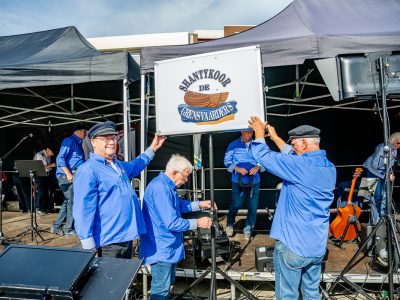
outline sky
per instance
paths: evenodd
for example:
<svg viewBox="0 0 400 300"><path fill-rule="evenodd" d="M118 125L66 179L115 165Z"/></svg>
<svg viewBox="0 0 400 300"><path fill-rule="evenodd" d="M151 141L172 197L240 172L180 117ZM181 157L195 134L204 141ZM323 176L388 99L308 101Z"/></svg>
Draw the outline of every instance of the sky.
<svg viewBox="0 0 400 300"><path fill-rule="evenodd" d="M5 36L21 34L70 26L75 26L86 38L106 36L172 32L192 32L199 29L223 29L223 25L257 25L267 20L285 8L293 0L159 0L29 0L0 0L0 36Z"/></svg>

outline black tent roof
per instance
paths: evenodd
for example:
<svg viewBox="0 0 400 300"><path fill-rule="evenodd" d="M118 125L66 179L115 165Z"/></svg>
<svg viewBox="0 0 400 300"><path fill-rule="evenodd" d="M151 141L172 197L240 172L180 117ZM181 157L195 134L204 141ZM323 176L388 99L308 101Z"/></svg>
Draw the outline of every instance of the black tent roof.
<svg viewBox="0 0 400 300"><path fill-rule="evenodd" d="M89 82L119 80L126 79L131 82L140 79L139 67L127 52L109 53L103 53L96 50L79 32L75 27L67 27L58 29L11 36L0 37L0 89L69 84Z"/></svg>
<svg viewBox="0 0 400 300"><path fill-rule="evenodd" d="M236 35L198 44L182 46L152 47L141 49L141 73L153 72L155 61L172 58L259 44L261 48L264 67L301 64L307 59L333 57L339 54L360 53L387 51L400 51L400 0L295 0L276 16L254 28Z"/></svg>
<svg viewBox="0 0 400 300"><path fill-rule="evenodd" d="M106 53L99 52L87 42L75 27L67 27L58 29L12 36L0 37L0 130L13 126L33 128L53 127L64 128L79 122L86 122L90 125L103 120L110 119L118 123L123 122L123 100L126 92L123 80L128 80L130 102L134 101L133 97L138 96L139 89L140 69L128 52ZM139 117L132 112L131 115L134 119Z"/></svg>

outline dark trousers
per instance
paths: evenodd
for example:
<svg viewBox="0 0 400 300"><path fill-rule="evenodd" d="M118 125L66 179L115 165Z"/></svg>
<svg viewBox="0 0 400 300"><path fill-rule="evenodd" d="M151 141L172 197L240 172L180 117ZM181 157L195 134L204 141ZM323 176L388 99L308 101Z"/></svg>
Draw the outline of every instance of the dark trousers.
<svg viewBox="0 0 400 300"><path fill-rule="evenodd" d="M112 244L103 246L97 249L99 258L100 257L120 258L131 259L133 256L133 243L134 242L130 241L129 242L125 242Z"/></svg>
<svg viewBox="0 0 400 300"><path fill-rule="evenodd" d="M49 178L47 177L38 177L37 180L37 184L36 205L36 209L39 210L51 211L53 209L50 197L49 196Z"/></svg>

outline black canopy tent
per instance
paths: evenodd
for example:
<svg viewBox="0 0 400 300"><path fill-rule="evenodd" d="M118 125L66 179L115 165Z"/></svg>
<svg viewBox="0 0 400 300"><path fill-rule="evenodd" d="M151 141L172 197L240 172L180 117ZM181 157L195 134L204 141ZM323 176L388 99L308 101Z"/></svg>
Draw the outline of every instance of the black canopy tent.
<svg viewBox="0 0 400 300"><path fill-rule="evenodd" d="M370 112L369 118L379 119L379 108L371 101L356 99L335 103L318 72L313 60L349 54L360 54L385 51L400 51L400 1L394 0L295 0L281 12L269 20L251 29L236 35L198 44L179 46L151 47L142 49L141 54L142 93L141 97L142 113L152 98L144 95L144 89L154 69L154 61L260 44L266 84L267 113L270 119L275 117L291 117L291 122L284 122L283 129L305 122L302 115L309 112L308 123L323 123L327 128L322 130L325 134L334 133L341 129L346 130L345 122L339 122L334 115L328 120L325 111L332 108L341 109L346 116L342 121L350 121L349 113ZM368 134L374 133L368 140L372 147L364 147L358 155L358 160L365 158L373 148L374 144L380 142L381 130L376 126ZM397 109L396 99L391 99L389 109ZM368 122L361 131L373 126L373 122ZM141 127L145 130L145 119L143 117ZM345 143L351 138L341 136ZM144 140L141 140L142 149L144 149ZM223 135L219 141L228 135Z"/></svg>
<svg viewBox="0 0 400 300"><path fill-rule="evenodd" d="M141 71L143 75L154 70L154 61L246 46L255 45L260 45L264 67L292 65L301 64L307 59L314 59L332 57L341 54L387 51L398 51L400 44L400 2L396 0L295 0L281 12L267 21L249 30L232 36L198 44L181 46L149 47L141 50Z"/></svg>
<svg viewBox="0 0 400 300"><path fill-rule="evenodd" d="M94 123L109 118L119 123L123 123L125 132L129 130L130 112L129 89L132 95L132 83L140 79L140 73L138 65L127 52L103 53L96 50L79 32L75 27L68 27L58 29L12 36L0 37L0 130L13 126L46 127L60 127L79 122ZM127 148L129 141L125 139Z"/></svg>
<svg viewBox="0 0 400 300"><path fill-rule="evenodd" d="M305 68L302 76L301 66L309 60L333 57L345 54L354 54L388 51L400 51L400 2L396 0L295 0L281 12L267 21L247 31L231 36L198 44L180 46L150 47L141 50L141 74L147 74L153 71L155 61L253 45L260 45L263 65L272 76L266 76L269 91L278 88L295 85L294 97L290 98L277 96L273 93L267 93L267 99L275 100L266 105L270 115L284 116L288 115L285 110L271 111L269 106L276 107L275 99L280 101L280 106L285 106L291 102L293 116L293 106L306 107L305 102L327 98L331 98L329 93L326 89L317 94L310 94L309 99L301 95L301 86L325 87L322 80L314 83L307 81L315 66ZM293 70L291 81L274 85L268 84L269 77L274 77L275 67L279 68L283 66L288 66L285 70ZM322 109L328 109L320 105L333 106L332 103L322 101L317 108ZM351 104L334 104L337 107L347 106ZM302 97L301 102L294 99Z"/></svg>

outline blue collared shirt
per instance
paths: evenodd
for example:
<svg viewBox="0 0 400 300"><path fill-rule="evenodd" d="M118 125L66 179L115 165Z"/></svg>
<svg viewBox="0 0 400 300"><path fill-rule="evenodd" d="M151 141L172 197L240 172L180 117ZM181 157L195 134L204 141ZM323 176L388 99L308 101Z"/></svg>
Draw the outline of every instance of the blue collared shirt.
<svg viewBox="0 0 400 300"><path fill-rule="evenodd" d="M383 148L384 148L384 144L382 143L377 146L373 154L367 158L368 159L364 162L363 167L367 169L378 178L384 179L385 175L384 153ZM392 168L395 162L396 157L397 155L397 151L393 146L392 144L389 144L390 154L389 168Z"/></svg>
<svg viewBox="0 0 400 300"><path fill-rule="evenodd" d="M138 198L131 186L130 180L144 170L154 156L154 153L149 147L145 152L130 162L125 162L114 159L114 167L103 157L94 153L90 153L90 157L78 170L74 178L74 197L73 214L75 225L75 229L84 249L98 248L105 245L122 242L131 241L137 238L146 231L144 222L139 203Z"/></svg>
<svg viewBox="0 0 400 300"><path fill-rule="evenodd" d="M325 255L330 213L329 208L332 202L336 179L336 167L327 159L325 150L310 151L301 155L296 155L291 151L291 147L287 145L282 149L283 153L271 151L263 139L258 139L253 143L252 151L257 161L264 166L266 170L283 179L283 183L271 229L270 237L280 241L298 255L306 257L319 257Z"/></svg>
<svg viewBox="0 0 400 300"><path fill-rule="evenodd" d="M232 182L239 183L239 173L234 171L235 167L241 167L249 170L257 165L257 162L252 153L251 148L251 140L248 145L248 147L241 137L230 143L226 151L224 159L224 163L227 168L227 171L232 173ZM253 184L260 183L260 176L258 171L253 177ZM262 166L260 166L260 172L266 171L264 170L266 169Z"/></svg>
<svg viewBox="0 0 400 300"><path fill-rule="evenodd" d="M64 170L63 172L62 167L66 167L72 172L73 169L77 169L85 161L84 154L82 147L82 141L77 135L73 134L70 137L66 138L62 141L61 147L59 153L56 158L57 169L56 170L56 176L58 179L61 175L65 175Z"/></svg>
<svg viewBox="0 0 400 300"><path fill-rule="evenodd" d="M160 261L172 263L177 263L184 258L184 254L183 237L182 232L198 228L196 219L189 220L182 218L182 213L191 211L200 210L198 202L192 202L180 199L177 193L175 183L167 176L162 172L157 177L152 180L147 187L144 195L143 208L143 214L147 229L147 233L141 236L140 241L139 256L144 259L144 264L153 264Z"/></svg>

